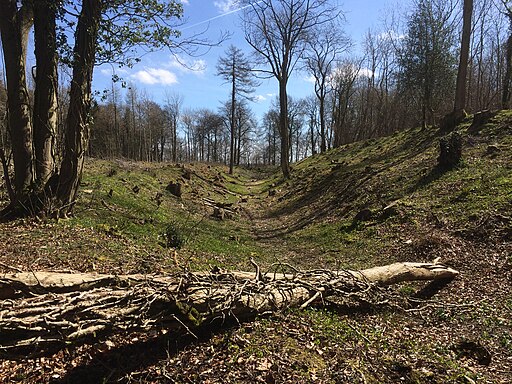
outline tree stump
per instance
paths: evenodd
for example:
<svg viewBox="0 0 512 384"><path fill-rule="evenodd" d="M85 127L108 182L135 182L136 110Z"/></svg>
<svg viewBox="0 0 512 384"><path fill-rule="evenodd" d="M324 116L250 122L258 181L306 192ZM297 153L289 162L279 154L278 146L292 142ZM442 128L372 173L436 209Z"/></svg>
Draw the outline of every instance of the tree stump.
<svg viewBox="0 0 512 384"><path fill-rule="evenodd" d="M440 139L440 154L438 158L438 168L442 170L448 170L453 168L460 164L462 157L462 138L460 134L456 132L453 132Z"/></svg>
<svg viewBox="0 0 512 384"><path fill-rule="evenodd" d="M167 192L168 191L173 195L177 197L181 197L182 195L182 184L178 183L176 183L170 182L166 188Z"/></svg>
<svg viewBox="0 0 512 384"><path fill-rule="evenodd" d="M469 133L478 133L482 126L489 122L490 119L494 117L495 113L489 110L484 110L474 114L473 120L471 125L468 130Z"/></svg>

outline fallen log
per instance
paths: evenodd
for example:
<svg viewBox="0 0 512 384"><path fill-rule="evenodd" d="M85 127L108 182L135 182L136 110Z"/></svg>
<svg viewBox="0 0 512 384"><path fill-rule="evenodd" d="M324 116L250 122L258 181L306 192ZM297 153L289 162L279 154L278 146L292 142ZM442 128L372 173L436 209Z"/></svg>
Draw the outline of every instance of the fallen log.
<svg viewBox="0 0 512 384"><path fill-rule="evenodd" d="M244 272L230 272L217 269L210 272L186 272L165 276L126 275L122 276L81 273L74 274L45 272L17 273L0 275L0 350L14 352L29 346L34 352L103 334L122 331L145 330L155 328L177 329L193 332L194 328L227 318L246 319L257 315L292 307L305 307L333 296L368 302L375 301L379 285L387 285L405 281L450 279L458 275L457 271L439 264L417 263L397 263L386 266L357 271L329 271L325 270L260 273Z"/></svg>

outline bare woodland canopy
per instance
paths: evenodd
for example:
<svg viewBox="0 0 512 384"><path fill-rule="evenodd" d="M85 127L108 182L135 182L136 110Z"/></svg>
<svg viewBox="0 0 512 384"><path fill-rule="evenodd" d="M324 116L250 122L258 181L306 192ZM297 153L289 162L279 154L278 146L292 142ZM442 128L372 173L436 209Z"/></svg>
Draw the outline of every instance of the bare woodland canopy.
<svg viewBox="0 0 512 384"><path fill-rule="evenodd" d="M206 41L200 36L189 39L182 39L179 28L183 12L181 3L136 0L128 2L85 1L80 6L66 1L59 3L45 1L17 2L4 0L0 3L6 84L2 84L3 99L2 149L5 169L12 158L15 176L9 186L12 215L29 207L34 211L42 210L41 194L49 196L63 216L72 208L79 182L84 155L152 161L207 161L240 164L280 164L286 178L290 173L289 163L349 142L386 135L405 128L440 124L441 118L454 109L457 71L460 75L457 87L457 100L464 98L464 109L456 102L456 110L476 111L508 106L511 52L509 34L510 11L508 1L481 0L475 3L474 12L467 6L474 1L415 0L406 14L395 10L379 25L368 31L361 48L357 49L344 33L344 10L332 1L322 0L308 1L300 0L247 2L243 15L245 37L255 56L228 64L229 50L219 62L219 75L233 84L222 107L215 111L206 109L184 110L180 94L168 95L164 103L158 104L131 84L123 93L116 81L100 98L90 94L94 64L107 62L129 65L138 60L136 47L184 52L223 42L222 36L217 42ZM277 80L278 96L274 105L259 122L250 109L250 91L255 85L252 70L270 75ZM307 99L296 99L287 86L289 77L300 72L314 78L314 91ZM29 87L26 77L27 38L34 31L37 75ZM59 81L59 64L72 66L70 83ZM462 46L460 37L463 30L473 32Z"/></svg>
<svg viewBox="0 0 512 384"><path fill-rule="evenodd" d="M421 125L439 124L443 116L453 109L462 24L462 2L453 1L417 0L409 12L393 11L388 18L368 31L364 37L362 47L358 47L345 36L343 18L332 20L315 32L315 39L306 42L294 72L308 73L316 82L309 98L297 99L290 89L287 96L287 123L290 161L296 161L312 154L353 141L386 135L399 130ZM212 161L228 162L233 151L236 164L279 164L281 151L280 106L278 99L259 122L251 110L251 103L242 97L236 103L234 149L230 149L231 97L227 90L224 105L216 110L176 108L176 104L165 102L159 105L132 84L125 95L118 84L113 84L95 109L95 123L91 138L90 154L96 156L109 157L124 156L129 158L158 161L164 159ZM486 109L496 109L508 105L507 86L507 48L509 19L502 4L489 0L475 1L466 85L466 111L475 112ZM173 119L178 116L178 135L175 143L172 139L174 130ZM263 68L265 63L252 63L254 68Z"/></svg>

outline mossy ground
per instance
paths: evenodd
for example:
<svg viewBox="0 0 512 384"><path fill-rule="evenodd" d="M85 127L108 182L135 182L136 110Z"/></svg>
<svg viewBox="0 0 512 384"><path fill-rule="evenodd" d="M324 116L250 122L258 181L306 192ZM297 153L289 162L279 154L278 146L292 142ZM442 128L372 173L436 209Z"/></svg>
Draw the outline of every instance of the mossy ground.
<svg viewBox="0 0 512 384"><path fill-rule="evenodd" d="M397 383L507 383L512 381L512 220L512 112L502 112L477 130L470 128L470 119L458 127L464 142L462 163L446 172L437 168L439 136L435 129L404 131L388 137L351 144L294 164L291 179L283 180L276 169L238 169L230 176L225 166L200 164L151 164L122 161L88 160L74 217L64 220L19 221L1 224L1 269L92 271L111 273L168 273L182 268L205 269L218 266L229 269L251 270L251 257L265 270L278 263L287 263L303 269L332 268L358 269L400 261L431 261L438 256L462 275L427 302L410 302L411 296L425 286L421 283L409 283L386 289L394 304L375 306L337 306L289 311L247 323L205 331L198 341L186 335L152 334L117 335L83 346L62 351L51 359L1 362L0 379L6 382L99 382L103 381L203 383ZM461 342L470 342L488 352L493 359L489 365L479 364L477 352L460 349ZM212 218L212 202L223 204L235 213L225 221ZM182 183L182 197L176 197L165 189L169 182ZM180 249L169 248L169 233L178 234L182 242ZM364 221L355 219L366 209Z"/></svg>

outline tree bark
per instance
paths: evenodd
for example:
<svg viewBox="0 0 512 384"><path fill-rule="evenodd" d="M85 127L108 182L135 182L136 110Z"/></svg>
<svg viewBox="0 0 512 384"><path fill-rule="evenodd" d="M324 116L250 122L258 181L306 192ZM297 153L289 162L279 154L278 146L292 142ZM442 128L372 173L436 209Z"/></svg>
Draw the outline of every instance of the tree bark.
<svg viewBox="0 0 512 384"><path fill-rule="evenodd" d="M472 22L473 4L473 0L464 0L463 13L463 27L461 41L461 48L457 76L455 96L454 104L454 108L452 112L443 117L440 125L440 129L443 133L452 131L463 121L466 116L466 91L467 73L469 56L471 37Z"/></svg>
<svg viewBox="0 0 512 384"><path fill-rule="evenodd" d="M66 215L73 207L80 182L85 154L89 137L89 114L91 106L91 88L97 43L97 37L103 4L102 0L84 0L82 6L75 37L73 72L70 94L70 102L67 120L67 129L65 135L65 142L64 155L60 170L60 175L57 196L61 206L61 214Z"/></svg>
<svg viewBox="0 0 512 384"><path fill-rule="evenodd" d="M7 85L8 123L14 162L14 187L17 199L21 199L28 191L34 179L33 166L32 133L32 126L29 97L26 81L26 62L28 35L33 23L33 13L31 4L23 3L19 10L16 1L0 0L0 30L4 55L5 68Z"/></svg>
<svg viewBox="0 0 512 384"><path fill-rule="evenodd" d="M0 299L9 304L0 306L0 327L2 331L0 350L22 353L27 347L38 354L44 352L46 348L60 347L74 341L117 331L144 330L161 327L192 332L195 327L211 325L216 319L234 318L240 320L249 319L257 315L292 307L305 307L322 302L330 297L339 296L366 303L376 301L381 292L375 288L379 285L386 285L415 280L443 280L456 278L458 272L442 265L422 263L397 263L391 265L358 271L329 271L321 270L305 272L260 274L258 267L256 272L230 272L218 270L210 273L184 273L168 276L72 274L41 272L6 274L0 277Z"/></svg>
<svg viewBox="0 0 512 384"><path fill-rule="evenodd" d="M54 1L42 0L35 0L34 5L34 20L36 68L36 83L33 120L35 161L36 181L42 188L54 172L54 154L55 138L57 130L57 117L58 105L57 101L58 83L56 35L56 5Z"/></svg>
<svg viewBox="0 0 512 384"><path fill-rule="evenodd" d="M502 109L508 109L510 106L510 87L512 75L512 32L507 39L506 47L505 66L505 74L503 79L502 102ZM512 13L509 16L511 27L512 25Z"/></svg>
<svg viewBox="0 0 512 384"><path fill-rule="evenodd" d="M10 202L14 202L16 198L14 189L12 188L11 179L9 173L9 165L4 153L3 142L1 147L0 145L0 160L4 177L6 188L9 198Z"/></svg>
<svg viewBox="0 0 512 384"><path fill-rule="evenodd" d="M279 127L281 143L281 156L280 160L281 168L283 175L286 179L290 177L289 155L290 149L288 113L287 83L287 79L281 78L279 81L279 101L280 105L279 120Z"/></svg>
<svg viewBox="0 0 512 384"><path fill-rule="evenodd" d="M466 89L467 73L471 36L473 5L473 0L464 0L463 13L463 28L461 42L461 47L456 87L454 107L454 112L463 111L466 106Z"/></svg>
<svg viewBox="0 0 512 384"><path fill-rule="evenodd" d="M232 175L235 161L235 146L236 126L235 122L236 116L235 117L236 107L236 75L235 73L236 65L235 61L236 59L233 55L232 60L232 64L231 87L232 85L231 94L231 102L230 119L231 117L230 126L230 146L229 169L229 174ZM237 139L240 140L240 137Z"/></svg>
<svg viewBox="0 0 512 384"><path fill-rule="evenodd" d="M327 147L326 144L326 132L325 109L325 93L322 88L321 94L317 95L319 102L319 108L320 130L320 152L322 153L326 152ZM324 87L324 85L321 86Z"/></svg>

